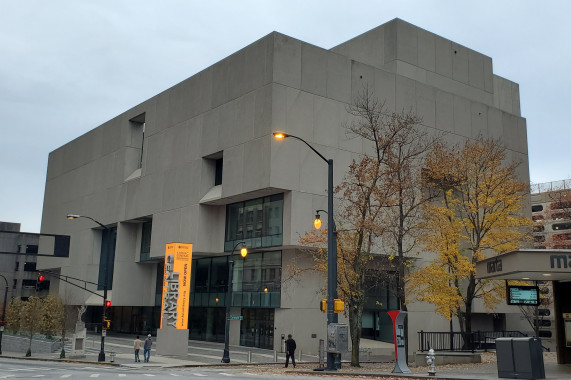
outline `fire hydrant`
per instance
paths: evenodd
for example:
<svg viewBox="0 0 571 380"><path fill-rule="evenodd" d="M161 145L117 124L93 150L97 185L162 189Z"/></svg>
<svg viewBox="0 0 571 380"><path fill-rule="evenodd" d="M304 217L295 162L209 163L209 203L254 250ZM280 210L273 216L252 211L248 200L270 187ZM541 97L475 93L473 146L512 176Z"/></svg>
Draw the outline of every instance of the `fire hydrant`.
<svg viewBox="0 0 571 380"><path fill-rule="evenodd" d="M435 376L435 359L434 350L432 349L430 349L427 356L426 357L426 361L429 368L428 369L428 375L431 376Z"/></svg>
<svg viewBox="0 0 571 380"><path fill-rule="evenodd" d="M114 362L115 357L116 355L114 351L111 351L110 356L110 362Z"/></svg>

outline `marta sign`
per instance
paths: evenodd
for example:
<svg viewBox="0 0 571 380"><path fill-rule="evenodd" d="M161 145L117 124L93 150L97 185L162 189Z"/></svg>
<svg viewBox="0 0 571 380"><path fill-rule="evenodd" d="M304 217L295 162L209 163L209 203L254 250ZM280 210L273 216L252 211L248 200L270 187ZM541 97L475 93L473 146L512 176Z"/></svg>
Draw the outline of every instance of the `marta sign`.
<svg viewBox="0 0 571 380"><path fill-rule="evenodd" d="M162 299L161 328L188 329L188 312L190 292L190 280L192 257L192 244L186 243L170 243L166 245L164 268Z"/></svg>

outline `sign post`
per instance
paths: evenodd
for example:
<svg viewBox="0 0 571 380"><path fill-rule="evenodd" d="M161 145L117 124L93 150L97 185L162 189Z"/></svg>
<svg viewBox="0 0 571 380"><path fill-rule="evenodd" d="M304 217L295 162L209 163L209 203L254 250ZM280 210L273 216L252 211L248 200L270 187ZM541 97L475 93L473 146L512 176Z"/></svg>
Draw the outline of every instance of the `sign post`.
<svg viewBox="0 0 571 380"><path fill-rule="evenodd" d="M188 243L166 243L163 280L162 305L160 324L160 328L157 333L157 354L162 355L182 355L186 356L188 349L188 315L190 295L190 289L192 254L192 244Z"/></svg>
<svg viewBox="0 0 571 380"><path fill-rule="evenodd" d="M402 311L394 310L388 312L388 313L392 320L393 324L393 330L395 350L395 366L392 373L411 373L411 372L407 365L406 360L405 338L404 333L404 322L408 312Z"/></svg>

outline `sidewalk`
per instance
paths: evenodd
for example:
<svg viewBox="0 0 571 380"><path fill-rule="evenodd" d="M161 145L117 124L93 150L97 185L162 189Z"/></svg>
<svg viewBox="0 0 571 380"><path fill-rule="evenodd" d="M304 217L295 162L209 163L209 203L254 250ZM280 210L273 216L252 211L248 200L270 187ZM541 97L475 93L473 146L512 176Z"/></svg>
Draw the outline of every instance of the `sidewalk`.
<svg viewBox="0 0 571 380"><path fill-rule="evenodd" d="M32 357L26 359L24 354L3 350L2 358L10 358L30 360L45 360L57 362L82 363L92 365L110 365L141 369L202 366L219 367L239 367L251 372L263 374L299 374L321 376L345 376L371 378L416 378L424 379L429 378L427 367L411 367L412 374L393 374L394 363L387 362L373 363L363 363L360 368L351 367L349 363L343 362L341 370L335 371L314 371L318 366L317 362L299 361L296 370L291 367L287 369L283 368L282 354L278 354L278 362L275 361L271 351L265 350L257 350L252 356L252 363L245 362L242 355L250 348L244 347L230 347L231 364L220 364L223 348L222 344L203 342L189 342L189 352L187 357L159 356L153 348L149 363L141 362L136 362L128 341L123 344L109 342L106 346L106 362L98 362L98 353L96 349L87 350L85 358L72 359L68 358L60 359L59 352L49 353L32 353ZM494 353L486 353L483 357L483 363L456 365L448 365L436 367L436 377L431 378L467 380L499 379L497 371L497 365ZM571 379L571 365L557 365L554 353L545 353L544 360L546 379L554 380L561 379ZM112 362L111 353L112 348L116 348ZM197 352L201 350L207 354Z"/></svg>

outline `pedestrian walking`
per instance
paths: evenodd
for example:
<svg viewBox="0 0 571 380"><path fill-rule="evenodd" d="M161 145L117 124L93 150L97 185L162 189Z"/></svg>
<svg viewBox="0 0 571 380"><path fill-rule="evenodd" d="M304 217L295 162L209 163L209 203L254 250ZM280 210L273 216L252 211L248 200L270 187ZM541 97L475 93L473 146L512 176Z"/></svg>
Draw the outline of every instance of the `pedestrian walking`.
<svg viewBox="0 0 571 380"><path fill-rule="evenodd" d="M149 362L152 344L151 334L148 334L147 338L145 339L144 346L144 360L145 362Z"/></svg>
<svg viewBox="0 0 571 380"><path fill-rule="evenodd" d="M288 338L285 342L286 346L286 357L285 368L287 368L289 363L289 358L291 357L293 367L296 368L295 356L296 344L295 340L293 339L291 334L288 334Z"/></svg>
<svg viewBox="0 0 571 380"><path fill-rule="evenodd" d="M134 346L135 362L140 362L139 354L140 350L143 346L143 342L141 341L139 336L138 335L134 341Z"/></svg>

